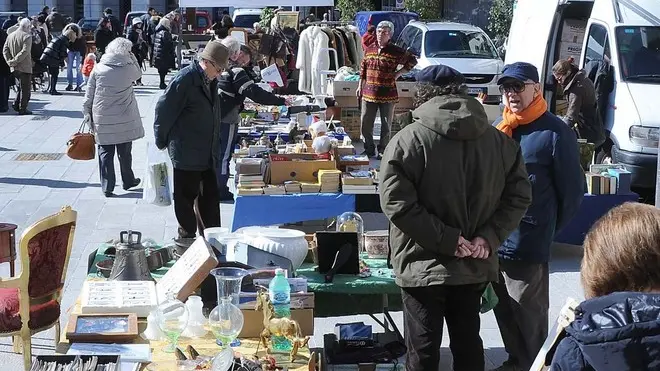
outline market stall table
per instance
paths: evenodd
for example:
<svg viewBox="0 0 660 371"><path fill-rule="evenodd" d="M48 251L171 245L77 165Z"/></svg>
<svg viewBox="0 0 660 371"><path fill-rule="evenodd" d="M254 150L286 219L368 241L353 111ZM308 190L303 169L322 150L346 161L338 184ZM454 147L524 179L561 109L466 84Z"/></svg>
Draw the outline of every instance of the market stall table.
<svg viewBox="0 0 660 371"><path fill-rule="evenodd" d="M192 339L181 337L178 343L179 348L183 350L190 344L202 355L207 356L212 356L218 353L222 349L216 344L216 340L209 331L206 335L200 338ZM131 343L136 344L149 344L151 352L151 362L159 362L176 361L175 353L167 353L162 350L168 342L164 341L150 341L138 337ZM274 354L278 364L286 367L290 370L303 371L309 370L308 363L310 356L309 348L303 348L298 352L299 358L293 363L287 363L288 354ZM258 339L241 339L241 344L237 347L233 347L234 351L242 354L247 357L250 357L256 353L260 359L267 354L263 347L258 347ZM66 324L63 324L59 343L56 346L56 354L65 354L69 350L70 344L66 337ZM69 314L81 314L81 300L79 296L77 300L71 309ZM146 319L142 318L138 320L138 330L141 334L146 328ZM101 278L95 278L93 274L89 279L93 280Z"/></svg>

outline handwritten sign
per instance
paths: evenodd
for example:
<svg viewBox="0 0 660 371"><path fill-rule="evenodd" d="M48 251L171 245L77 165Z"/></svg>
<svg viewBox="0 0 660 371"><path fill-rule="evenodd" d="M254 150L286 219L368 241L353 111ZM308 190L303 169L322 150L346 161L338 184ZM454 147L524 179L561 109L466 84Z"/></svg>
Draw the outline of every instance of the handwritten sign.
<svg viewBox="0 0 660 371"><path fill-rule="evenodd" d="M159 303L164 302L168 294L174 293L179 300L183 301L200 286L211 270L217 266L218 262L212 247L206 241L203 237L198 237L195 241L161 279L156 283L156 289Z"/></svg>
<svg viewBox="0 0 660 371"><path fill-rule="evenodd" d="M283 83L281 75L279 70L276 64L271 64L271 65L262 70L261 71L261 77L264 82L272 82L276 83L279 87L283 87Z"/></svg>

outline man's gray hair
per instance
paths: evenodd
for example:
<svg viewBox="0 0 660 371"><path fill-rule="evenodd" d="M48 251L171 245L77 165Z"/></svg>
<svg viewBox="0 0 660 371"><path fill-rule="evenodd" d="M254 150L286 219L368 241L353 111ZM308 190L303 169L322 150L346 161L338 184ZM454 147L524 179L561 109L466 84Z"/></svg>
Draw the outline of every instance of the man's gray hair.
<svg viewBox="0 0 660 371"><path fill-rule="evenodd" d="M237 39L231 36L228 36L219 41L229 50L229 56L232 57L237 55L240 51L241 44L240 43Z"/></svg>
<svg viewBox="0 0 660 371"><path fill-rule="evenodd" d="M132 52L132 47L133 45L131 41L127 39L122 37L118 37L111 41L106 48L106 54L125 55L130 55Z"/></svg>
<svg viewBox="0 0 660 371"><path fill-rule="evenodd" d="M22 31L27 33L31 33L32 22L31 21L29 18L24 18L20 20L18 24L18 28Z"/></svg>
<svg viewBox="0 0 660 371"><path fill-rule="evenodd" d="M395 29L394 26L394 24L390 21L385 21L378 22L377 29L387 28L389 29L391 34L393 34Z"/></svg>

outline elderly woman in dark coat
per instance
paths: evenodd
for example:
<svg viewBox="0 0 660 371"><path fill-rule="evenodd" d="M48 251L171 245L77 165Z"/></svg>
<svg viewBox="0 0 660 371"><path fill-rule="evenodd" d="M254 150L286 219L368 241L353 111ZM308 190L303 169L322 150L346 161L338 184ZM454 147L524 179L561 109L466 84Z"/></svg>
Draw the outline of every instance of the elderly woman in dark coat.
<svg viewBox="0 0 660 371"><path fill-rule="evenodd" d="M154 41L154 65L158 70L160 78L160 89L164 89L167 87L165 83L165 78L170 69L175 68L175 45L172 38L171 27L171 21L167 18L161 18L159 25L157 26Z"/></svg>
<svg viewBox="0 0 660 371"><path fill-rule="evenodd" d="M62 35L56 36L48 43L41 57L40 61L47 66L50 79L49 93L52 95L61 95L61 93L56 90L56 86L59 74L61 68L63 68L68 57L68 46L75 41L78 35L74 29L69 28L63 31Z"/></svg>
<svg viewBox="0 0 660 371"><path fill-rule="evenodd" d="M593 83L587 76L584 70L580 70L573 64L571 60L560 60L553 67L552 71L555 78L563 88L563 93L568 101L568 109L563 119L565 123L575 130L579 138L584 139L598 147L604 143L605 139L605 134L602 119L599 113L595 88Z"/></svg>

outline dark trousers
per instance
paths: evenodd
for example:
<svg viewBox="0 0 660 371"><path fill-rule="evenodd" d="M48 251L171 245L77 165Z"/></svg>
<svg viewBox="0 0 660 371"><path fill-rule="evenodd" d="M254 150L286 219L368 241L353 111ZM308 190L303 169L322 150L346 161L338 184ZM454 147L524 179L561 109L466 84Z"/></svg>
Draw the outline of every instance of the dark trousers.
<svg viewBox="0 0 660 371"><path fill-rule="evenodd" d="M18 84L18 92L16 96L13 104L16 109L17 107L19 112L26 111L31 95L32 74L15 71L13 75L17 78Z"/></svg>
<svg viewBox="0 0 660 371"><path fill-rule="evenodd" d="M230 190L227 184L230 174L230 164L233 152L238 140L238 125L236 124L221 123L220 130L220 151L221 161L217 163L216 173L219 193L221 198L227 198L231 196Z"/></svg>
<svg viewBox="0 0 660 371"><path fill-rule="evenodd" d="M57 92L56 91L56 87L60 70L59 66L48 66L48 72L50 76L50 86L49 93Z"/></svg>
<svg viewBox="0 0 660 371"><path fill-rule="evenodd" d="M14 77L4 76L0 76L0 112L4 112L8 111L9 105L8 103L10 91L10 78Z"/></svg>
<svg viewBox="0 0 660 371"><path fill-rule="evenodd" d="M372 154L376 154L376 148L380 154L383 152L389 140L390 127L394 111L394 103L375 103L362 100L361 103L361 133L364 138L364 148L367 153ZM373 130L377 112L380 112L381 123L380 138L378 148L375 147L373 135Z"/></svg>
<svg viewBox="0 0 660 371"><path fill-rule="evenodd" d="M495 315L505 348L509 356L509 361L514 363L526 370L530 368L535 358L542 346L548 334L549 282L549 275L548 264L537 264L526 262L500 259L500 272L499 283L493 285L499 300L494 310Z"/></svg>
<svg viewBox="0 0 660 371"><path fill-rule="evenodd" d="M484 370L484 359L483 344L479 334L481 297L487 283L451 286L445 285L435 285L424 287L402 288L402 297L404 309L404 324L405 340L407 348L406 363L406 371L431 371L440 369L440 351L443 333L443 321L446 321L450 339L450 347L453 357L453 370L458 371L479 371Z"/></svg>
<svg viewBox="0 0 660 371"><path fill-rule="evenodd" d="M125 188L132 186L136 183L136 179L132 170L132 141L126 143L111 145L98 145L98 152L101 186L103 193L113 193L116 184L116 180L114 164L114 156L116 150L119 162L123 187Z"/></svg>
<svg viewBox="0 0 660 371"><path fill-rule="evenodd" d="M165 82L165 78L168 72L168 70L166 69L158 69L158 71L160 79L160 87L162 87L166 85Z"/></svg>
<svg viewBox="0 0 660 371"><path fill-rule="evenodd" d="M203 229L211 227L219 227L221 223L217 182L214 168L203 171L187 171L174 168L174 195L173 193L175 214L179 225L178 232L180 238L190 238L195 237L197 229L202 236L203 234Z"/></svg>

